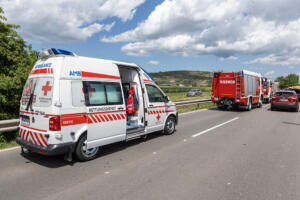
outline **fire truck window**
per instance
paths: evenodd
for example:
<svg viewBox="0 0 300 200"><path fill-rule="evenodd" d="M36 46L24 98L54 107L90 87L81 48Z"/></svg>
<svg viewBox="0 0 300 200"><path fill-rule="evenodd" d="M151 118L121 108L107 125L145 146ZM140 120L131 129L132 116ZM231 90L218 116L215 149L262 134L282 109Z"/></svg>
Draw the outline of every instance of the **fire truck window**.
<svg viewBox="0 0 300 200"><path fill-rule="evenodd" d="M112 84L107 84L105 85L106 89L107 97L108 104L122 104L122 98L120 84L118 83L110 83Z"/></svg>
<svg viewBox="0 0 300 200"><path fill-rule="evenodd" d="M164 96L160 90L156 87L154 85L150 85L146 84L147 93L148 93L149 102L164 102Z"/></svg>
<svg viewBox="0 0 300 200"><path fill-rule="evenodd" d="M72 103L73 107L78 107L85 106L85 104L83 85L81 81L72 81L71 83L72 99Z"/></svg>

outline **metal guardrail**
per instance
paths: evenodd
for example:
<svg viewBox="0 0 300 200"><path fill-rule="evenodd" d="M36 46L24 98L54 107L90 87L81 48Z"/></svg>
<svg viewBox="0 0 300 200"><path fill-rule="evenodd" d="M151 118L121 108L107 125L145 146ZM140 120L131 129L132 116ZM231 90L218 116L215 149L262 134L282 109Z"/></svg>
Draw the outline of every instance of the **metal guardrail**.
<svg viewBox="0 0 300 200"><path fill-rule="evenodd" d="M11 120L4 120L0 121L0 133L5 132L13 131L17 130L19 123L19 119L13 119ZM176 106L180 107L181 106L195 105L203 103L206 103L212 101L209 99L201 99L203 100L199 100L185 101L175 102Z"/></svg>

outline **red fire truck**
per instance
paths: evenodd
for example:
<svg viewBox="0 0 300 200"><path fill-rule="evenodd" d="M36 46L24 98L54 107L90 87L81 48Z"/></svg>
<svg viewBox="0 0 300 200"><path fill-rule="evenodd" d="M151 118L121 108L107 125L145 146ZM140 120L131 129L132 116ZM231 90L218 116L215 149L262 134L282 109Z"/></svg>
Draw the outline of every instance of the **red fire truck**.
<svg viewBox="0 0 300 200"><path fill-rule="evenodd" d="M262 90L262 81L261 74L244 70L240 72L215 72L213 78L212 91L212 95L211 100L216 103L218 108L225 109L230 106L236 108L246 108L247 110L251 110L255 104L258 108L262 106L263 95Z"/></svg>
<svg viewBox="0 0 300 200"><path fill-rule="evenodd" d="M271 98L272 92L272 87L273 81L272 81L269 79L263 77L262 79L263 93L263 101L267 103L269 103Z"/></svg>

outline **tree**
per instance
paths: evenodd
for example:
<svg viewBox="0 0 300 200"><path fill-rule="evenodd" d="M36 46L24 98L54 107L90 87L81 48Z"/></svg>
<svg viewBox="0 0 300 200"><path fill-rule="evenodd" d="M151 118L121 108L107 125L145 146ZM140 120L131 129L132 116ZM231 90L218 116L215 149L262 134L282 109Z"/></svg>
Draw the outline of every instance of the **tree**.
<svg viewBox="0 0 300 200"><path fill-rule="evenodd" d="M290 86L297 85L299 81L299 76L295 74L290 74L285 77L283 76L278 77L275 81L280 83L279 84L280 89L284 89L289 87Z"/></svg>
<svg viewBox="0 0 300 200"><path fill-rule="evenodd" d="M15 30L20 27L18 25L10 24L6 23L7 19L4 17L4 13L2 8L0 6L0 120L14 118L18 117L19 104L23 87L28 76L36 60L36 52L32 50L31 45L27 45L23 38Z"/></svg>

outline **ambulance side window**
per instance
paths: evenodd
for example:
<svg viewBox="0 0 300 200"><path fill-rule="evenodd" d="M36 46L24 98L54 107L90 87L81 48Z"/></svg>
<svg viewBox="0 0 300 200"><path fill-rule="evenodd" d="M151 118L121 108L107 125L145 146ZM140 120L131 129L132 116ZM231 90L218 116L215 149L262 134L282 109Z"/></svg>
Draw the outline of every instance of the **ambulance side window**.
<svg viewBox="0 0 300 200"><path fill-rule="evenodd" d="M84 81L86 82L83 82L84 87L84 91L86 103L87 107L88 106L110 105L123 104L123 102L120 83L97 82L90 82Z"/></svg>
<svg viewBox="0 0 300 200"><path fill-rule="evenodd" d="M106 88L107 100L109 104L122 104L122 100L121 89L119 84L111 83L113 84L106 84Z"/></svg>
<svg viewBox="0 0 300 200"><path fill-rule="evenodd" d="M148 93L149 102L164 102L164 96L160 90L155 86L154 85L150 85L146 84L147 93Z"/></svg>
<svg viewBox="0 0 300 200"><path fill-rule="evenodd" d="M80 107L85 106L85 101L84 97L83 86L82 81L72 81L71 83L72 99L72 103L73 107Z"/></svg>

